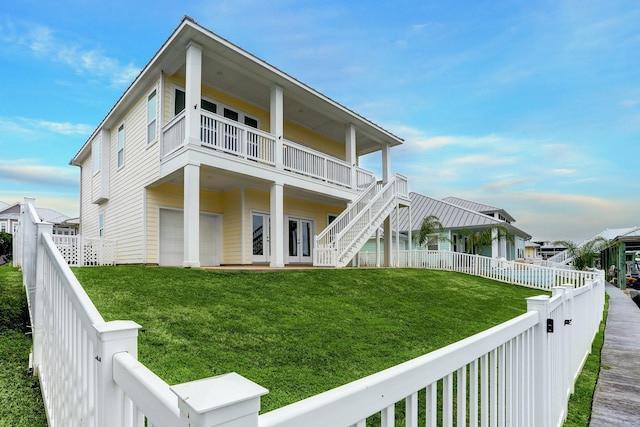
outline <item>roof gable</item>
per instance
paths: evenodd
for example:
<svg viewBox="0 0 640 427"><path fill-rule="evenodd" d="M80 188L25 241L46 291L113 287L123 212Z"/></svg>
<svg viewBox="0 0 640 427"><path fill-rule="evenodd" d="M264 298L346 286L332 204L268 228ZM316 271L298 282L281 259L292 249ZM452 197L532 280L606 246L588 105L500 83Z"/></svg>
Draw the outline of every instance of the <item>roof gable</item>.
<svg viewBox="0 0 640 427"><path fill-rule="evenodd" d="M516 220L507 212L504 209L468 200L450 196L442 200L449 203L474 211L486 214L499 213L510 223Z"/></svg>

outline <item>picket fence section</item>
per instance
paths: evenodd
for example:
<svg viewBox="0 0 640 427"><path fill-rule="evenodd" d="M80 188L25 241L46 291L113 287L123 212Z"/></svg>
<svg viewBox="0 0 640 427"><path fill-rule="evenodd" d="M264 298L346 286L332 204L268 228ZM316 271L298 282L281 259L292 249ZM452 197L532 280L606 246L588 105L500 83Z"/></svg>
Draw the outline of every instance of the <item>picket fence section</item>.
<svg viewBox="0 0 640 427"><path fill-rule="evenodd" d="M73 236L59 235L52 235L53 241L69 266L96 266L115 265L116 246L116 242L112 240L102 239L95 239L85 238L80 235Z"/></svg>
<svg viewBox="0 0 640 427"><path fill-rule="evenodd" d="M516 261L511 261L457 252L424 250L403 251L392 252L392 264L396 267L410 267L460 272L470 274L517 285L551 291L551 287L569 284L578 287L584 286L588 280L593 280L601 273L597 271L581 271L563 268L548 267ZM362 252L358 254L357 263L360 267L376 266L376 252Z"/></svg>
<svg viewBox="0 0 640 427"><path fill-rule="evenodd" d="M381 426L454 425L487 426L492 425L559 426L566 416L567 401L598 329L604 304L604 273L598 272L578 283L550 287L553 295L528 298L528 312L500 325L436 351L370 376L259 416L260 398L268 390L235 373L170 386L137 360L137 337L139 325L130 321L105 322L69 268L53 241L51 225L39 222L31 203L25 203L18 241L17 263L23 270L33 331L33 367L39 378L50 426L199 427L229 426L242 427L345 426L364 427L374 417L381 421ZM465 264L471 274L482 270L480 260ZM453 261L450 265L464 265L463 260Z"/></svg>

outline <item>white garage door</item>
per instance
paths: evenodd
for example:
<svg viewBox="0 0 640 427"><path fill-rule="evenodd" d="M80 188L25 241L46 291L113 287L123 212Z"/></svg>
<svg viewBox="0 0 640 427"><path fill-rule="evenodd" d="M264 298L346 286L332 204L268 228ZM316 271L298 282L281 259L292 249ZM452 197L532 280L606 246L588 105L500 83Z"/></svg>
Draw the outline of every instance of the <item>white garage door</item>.
<svg viewBox="0 0 640 427"><path fill-rule="evenodd" d="M163 266L182 266L184 259L184 216L182 210L160 209L159 214L159 264ZM200 213L200 264L203 266L210 266L219 265L217 236L218 216L211 214Z"/></svg>

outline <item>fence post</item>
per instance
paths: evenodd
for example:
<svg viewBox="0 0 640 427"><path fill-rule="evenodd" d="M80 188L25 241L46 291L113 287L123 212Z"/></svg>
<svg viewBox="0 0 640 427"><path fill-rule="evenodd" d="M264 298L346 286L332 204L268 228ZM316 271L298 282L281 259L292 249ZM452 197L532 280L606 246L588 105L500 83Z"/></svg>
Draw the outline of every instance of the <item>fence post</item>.
<svg viewBox="0 0 640 427"><path fill-rule="evenodd" d="M180 412L180 427L214 427L218 426L231 427L258 427L258 414L260 407L260 397L269 392L265 388L235 373L230 373L223 375L172 386L171 390L178 396L178 404Z"/></svg>
<svg viewBox="0 0 640 427"><path fill-rule="evenodd" d="M113 357L116 353L127 352L137 358L137 336L140 325L132 321L112 321L106 323L95 325L98 341L96 360L97 365L97 377L98 395L96 401L98 422L97 427L107 427L123 425L123 410L124 403L122 391L113 379Z"/></svg>
<svg viewBox="0 0 640 427"><path fill-rule="evenodd" d="M527 307L528 311L537 311L539 314L538 324L534 327L533 338L533 367L534 373L532 378L534 382L533 388L534 392L532 406L533 410L534 421L533 425L539 427L552 426L550 410L551 384L549 372L549 359L547 329L547 319L549 319L549 296L536 296L527 298Z"/></svg>
<svg viewBox="0 0 640 427"><path fill-rule="evenodd" d="M33 345L33 359L32 361L34 374L37 374L39 368L42 361L43 319L43 307L45 287L45 252L43 238L44 233L53 234L53 225L49 223L38 223L36 226L36 237L35 241L36 247L36 256L34 265L35 271L35 283L30 285L35 287L32 297L33 311L32 339Z"/></svg>
<svg viewBox="0 0 640 427"><path fill-rule="evenodd" d="M84 240L83 235L78 235L76 240L77 250L77 254L78 266L81 267L85 266L84 257Z"/></svg>

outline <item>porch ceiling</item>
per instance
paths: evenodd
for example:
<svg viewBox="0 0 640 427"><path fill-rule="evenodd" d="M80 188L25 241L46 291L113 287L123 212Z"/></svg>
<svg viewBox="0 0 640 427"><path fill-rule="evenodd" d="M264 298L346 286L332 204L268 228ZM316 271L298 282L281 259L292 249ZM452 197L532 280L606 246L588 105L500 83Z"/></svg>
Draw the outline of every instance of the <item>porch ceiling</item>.
<svg viewBox="0 0 640 427"><path fill-rule="evenodd" d="M200 168L200 189L213 192L227 192L243 188L256 190L266 192L270 192L271 182L258 178L201 165ZM303 189L285 185L284 188L284 196L289 197L337 206L342 209L346 204L346 200L327 194L313 192ZM182 187L184 182L184 176L183 169L179 169L161 180L153 184L152 187L167 183Z"/></svg>

